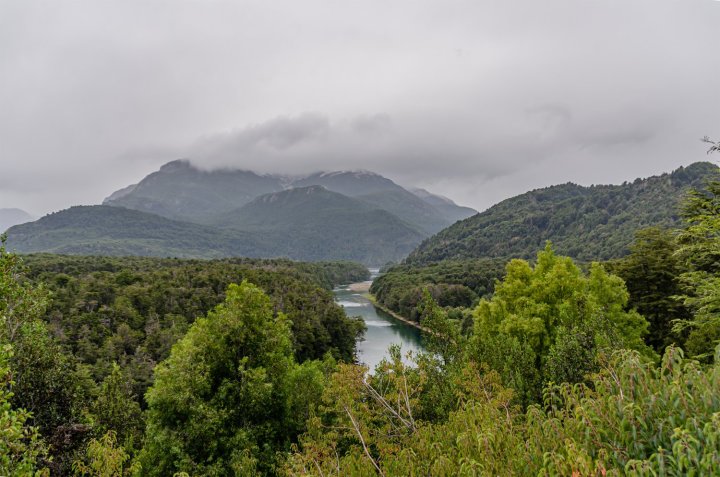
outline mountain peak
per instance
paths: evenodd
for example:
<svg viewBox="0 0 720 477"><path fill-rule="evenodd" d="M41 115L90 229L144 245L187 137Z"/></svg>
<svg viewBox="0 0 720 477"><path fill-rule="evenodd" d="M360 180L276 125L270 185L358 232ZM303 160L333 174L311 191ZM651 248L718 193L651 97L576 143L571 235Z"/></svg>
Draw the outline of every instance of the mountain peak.
<svg viewBox="0 0 720 477"><path fill-rule="evenodd" d="M159 170L163 172L169 173L177 171L194 170L199 170L187 159L178 159L169 162L161 166Z"/></svg>

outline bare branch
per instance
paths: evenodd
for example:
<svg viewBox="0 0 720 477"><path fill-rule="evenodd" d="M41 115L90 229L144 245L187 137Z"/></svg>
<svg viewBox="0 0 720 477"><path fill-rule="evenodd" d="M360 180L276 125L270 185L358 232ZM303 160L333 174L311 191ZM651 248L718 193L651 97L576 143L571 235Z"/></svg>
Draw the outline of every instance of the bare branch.
<svg viewBox="0 0 720 477"><path fill-rule="evenodd" d="M370 460L378 472L381 476L385 477L385 475L379 466L370 454L364 439L360 430L354 418L346 405L344 408L352 423L354 428L358 435L366 455Z"/></svg>

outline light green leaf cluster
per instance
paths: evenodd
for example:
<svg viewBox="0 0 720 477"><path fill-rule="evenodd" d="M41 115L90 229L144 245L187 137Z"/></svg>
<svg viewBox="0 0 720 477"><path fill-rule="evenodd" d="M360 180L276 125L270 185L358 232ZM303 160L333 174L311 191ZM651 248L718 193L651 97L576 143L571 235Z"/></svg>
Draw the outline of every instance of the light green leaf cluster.
<svg viewBox="0 0 720 477"><path fill-rule="evenodd" d="M294 362L289 323L283 314L274 314L269 297L255 286L243 281L241 285L229 285L225 302L194 323L184 338L175 344L168 359L155 368L155 384L146 395L148 404L146 440L141 456L141 463L145 474L162 476L184 471L192 475L252 475L271 472L278 451L288 446L291 437L304 427L304 420L314 399L319 399L325 374L320 363L311 361L299 366Z"/></svg>
<svg viewBox="0 0 720 477"><path fill-rule="evenodd" d="M38 461L46 455L46 450L38 434L37 429L28 425L31 414L23 409L15 409L11 406L13 378L9 365L9 360L12 355L11 346L0 344L0 475L7 476L35 476L49 475L47 469L38 470Z"/></svg>
<svg viewBox="0 0 720 477"><path fill-rule="evenodd" d="M526 403L538 401L543 384L549 382L580 382L584 375L597 369L596 356L612 349L637 349L649 356L654 355L641 339L647 328L647 323L637 312L625 310L629 296L621 279L606 272L600 264L592 264L587 275L567 257L556 256L548 242L546 249L538 253L535 267L523 260L514 260L509 263L504 281L498 283L493 298L481 300L475 311L475 328L469 351L475 361L488 364L500 373L505 383L517 391L521 400Z"/></svg>

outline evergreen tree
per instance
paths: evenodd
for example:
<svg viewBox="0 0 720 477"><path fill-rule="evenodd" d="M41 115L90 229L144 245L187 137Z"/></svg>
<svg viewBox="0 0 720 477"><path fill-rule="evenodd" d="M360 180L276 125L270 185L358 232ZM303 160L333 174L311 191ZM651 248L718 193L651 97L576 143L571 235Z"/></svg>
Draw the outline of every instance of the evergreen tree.
<svg viewBox="0 0 720 477"><path fill-rule="evenodd" d="M680 277L686 270L676 253L678 246L674 235L670 230L654 227L637 232L629 255L611 265L612 271L624 280L629 294L628 307L636 310L649 321L648 333L645 338L646 342L658 352L663 352L666 347L672 344L682 345L681 336L671 330L676 320L686 320L690 318L690 312L677 297L682 294Z"/></svg>
<svg viewBox="0 0 720 477"><path fill-rule="evenodd" d="M714 349L720 340L720 180L707 182L705 189L691 191L683 207L682 214L687 226L680 233L678 239L680 245L678 253L688 270L680 276L684 287L684 304L693 311L693 318L678 323L676 330L689 330L686 346L691 355L712 359Z"/></svg>

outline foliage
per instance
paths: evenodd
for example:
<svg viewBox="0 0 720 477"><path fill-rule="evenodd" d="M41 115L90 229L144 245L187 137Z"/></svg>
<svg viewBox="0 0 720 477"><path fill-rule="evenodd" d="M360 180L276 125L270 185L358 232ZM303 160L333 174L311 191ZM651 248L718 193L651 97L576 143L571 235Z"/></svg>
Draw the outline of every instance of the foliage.
<svg viewBox="0 0 720 477"><path fill-rule="evenodd" d="M30 412L25 417L50 445L52 452L52 462L45 462L55 472L60 472L69 467L73 455L82 444L87 428L85 424L83 414L93 387L84 369L78 366L73 356L67 353L50 334L45 323L41 319L48 302L47 291L41 286L35 286L24 278L22 262L19 257L6 251L3 241L0 251L0 346L11 345L13 353L8 363L14 373L11 404Z"/></svg>
<svg viewBox="0 0 720 477"><path fill-rule="evenodd" d="M611 271L623 279L629 292L628 308L637 310L649 323L648 333L644 340L658 352L663 352L666 347L672 344L683 345L683 337L671 329L677 320L686 320L690 318L690 312L677 297L682 293L680 277L686 270L676 252L678 247L674 233L670 230L654 227L638 231L634 241L630 248L631 253L622 259L607 264Z"/></svg>
<svg viewBox="0 0 720 477"><path fill-rule="evenodd" d="M341 307L337 306L329 289L339 283L366 279L369 273L363 266L351 263L298 263L285 260L231 259L212 261L144 258L84 257L39 255L25 257L29 277L35 282L44 282L54 296L45 317L55 336L74 352L76 357L91 367L93 377L99 382L110 374L115 362L132 378L135 394L141 398L152 381L152 368L167 357L172 346L187 330L196 317L204 315L224 299L227 285L246 279L260 286L271 296L274 310L284 312L292 320L293 346L298 360L319 359L329 352L337 359L351 361L354 357L357 337L364 331L363 322L347 317Z"/></svg>
<svg viewBox="0 0 720 477"><path fill-rule="evenodd" d="M413 321L418 321L420 312L418 306L422 297L423 290L428 290L436 303L445 308L470 307L476 304L479 298L491 296L495 281L503 276L505 260L482 260L448 260L427 265L417 265L403 264L390 267L374 280L370 290L380 304Z"/></svg>
<svg viewBox="0 0 720 477"><path fill-rule="evenodd" d="M298 263L282 260L230 259L215 261L140 258L28 256L24 260L3 250L0 262L2 268L0 305L7 320L0 331L4 341L11 335L16 352L11 364L16 373L12 405L33 411L28 423L35 425L50 446L52 461L41 461L59 475L68 474L74 461L90 462L84 453L90 437L97 439L112 431L122 451L131 457L141 449L144 427L141 411L144 392L151 383L154 365L168 356L171 347L186 331L196 316L200 316L225 299L225 287L246 277L261 285L271 294L273 311L285 311L293 321L291 341L296 356L303 360L329 353L340 359L353 360L356 336L362 331L361 322L347 318L341 307L335 304L329 289L339 283L366 279L368 270L353 263ZM290 407L299 411L287 418L288 429L304 429L303 398L313 395L310 387L307 393L293 398ZM313 366L294 371L295 387L300 390L313 381Z"/></svg>
<svg viewBox="0 0 720 477"><path fill-rule="evenodd" d="M117 445L117 439L114 431L109 431L98 439L92 439L87 446L85 459L74 462L73 467L75 475L97 477L120 477L132 475L140 471L140 467L138 463L129 463L130 457L122 447Z"/></svg>
<svg viewBox="0 0 720 477"><path fill-rule="evenodd" d="M679 248L677 253L683 261L687 271L680 276L684 287L684 304L693 311L693 318L679 321L677 329L689 329L686 347L690 353L712 359L713 350L720 340L720 180L713 180L708 182L705 188L691 191L683 207L682 214L686 224L678 236Z"/></svg>
<svg viewBox="0 0 720 477"><path fill-rule="evenodd" d="M9 361L12 356L11 346L0 344L0 437L0 475L7 476L35 476L49 475L47 469L38 470L38 463L46 455L47 451L35 427L29 426L28 422L31 417L30 413L23 409L16 409L11 404L13 396L12 387L14 383Z"/></svg>
<svg viewBox="0 0 720 477"><path fill-rule="evenodd" d="M185 336L173 348L169 358L155 369L155 384L147 393L148 409L146 438L141 461L147 475L170 475L180 470L195 475L253 475L259 472L266 473L272 470L276 452L288 447L294 433L299 432L297 421L289 416L291 409L296 416L306 415L321 392L324 376L320 362L308 362L300 366L294 362L289 324L285 315L273 313L271 301L259 288L244 282L240 285L229 285L225 302L194 323ZM296 386L302 382L305 394L292 396Z"/></svg>
<svg viewBox="0 0 720 477"><path fill-rule="evenodd" d="M546 240L551 240L559 252L581 261L606 260L624 256L636 230L652 226L675 226L680 224L677 209L687 189L701 185L708 178L716 174L717 167L709 163L696 163L670 173L619 185L582 187L571 183L532 191L504 201L477 215L457 223L425 241L405 260L408 264L423 265L447 259L496 258L531 258Z"/></svg>
<svg viewBox="0 0 720 477"><path fill-rule="evenodd" d="M525 260L514 259L508 264L505 279L496 285L495 293L490 300L482 299L475 311L475 329L468 350L477 362L486 363L499 372L504 382L516 391L522 403L539 402L542 386L548 382L580 382L586 374L596 370L598 365L595 356L610 349L624 348L642 350L649 355L653 353L643 344L642 337L648 324L636 311L625 311L628 294L621 279L608 273L598 264L592 264L587 276L567 257L556 256L548 242L544 251L539 252L534 268Z"/></svg>
<svg viewBox="0 0 720 477"><path fill-rule="evenodd" d="M413 428L400 432L385 432L377 423L398 422L396 404L404 401L392 399L392 393L380 394L392 406L375 405L370 413L362 379L342 368L334 377L324 397L339 418L347 407L354 404L352 418L325 423L316 419L285 466L286 475L364 476L375 475L395 476L404 475L462 476L481 475L523 476L548 475L716 475L720 470L720 365L705 369L696 362L684 359L681 350L670 347L658 368L641 358L636 352L616 351L588 384L551 385L545 389L543 406L533 405L525 411L513 406L512 391L502 386L496 373L467 368L462 381L464 392L459 409L442 422L430 423L415 420ZM333 400L330 396L345 396Z"/></svg>
<svg viewBox="0 0 720 477"><path fill-rule="evenodd" d="M141 410L133 391L132 378L116 364L114 363L111 374L107 376L100 387L98 395L92 406L95 433L102 436L112 432L113 441L119 439L123 447L130 452L141 447L144 424Z"/></svg>

